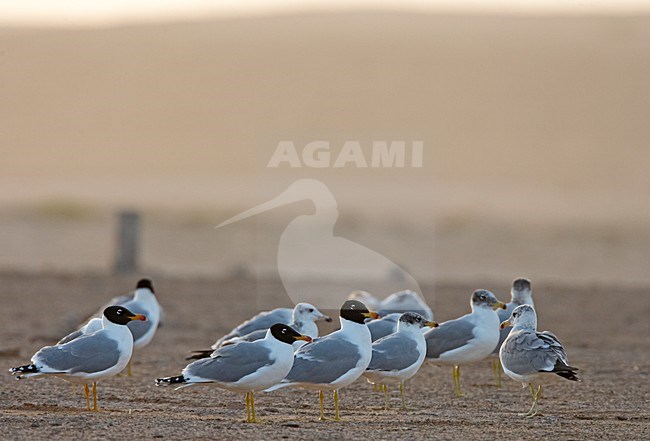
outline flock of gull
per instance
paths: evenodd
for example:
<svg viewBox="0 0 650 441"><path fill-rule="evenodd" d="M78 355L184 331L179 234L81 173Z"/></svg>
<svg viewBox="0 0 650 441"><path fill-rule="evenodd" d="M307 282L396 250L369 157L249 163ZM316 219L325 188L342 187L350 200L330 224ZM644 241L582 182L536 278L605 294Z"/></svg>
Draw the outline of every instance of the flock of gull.
<svg viewBox="0 0 650 441"><path fill-rule="evenodd" d="M510 303L503 304L489 290L479 289L471 294L471 312L461 317L438 324L433 319L433 314L420 295L412 291L401 291L381 300L363 291L352 292L339 311L340 329L319 338L317 320L333 321L309 303L298 303L293 309L281 308L263 312L246 321L215 342L209 350L195 351L188 358L191 362L176 376L158 378L155 385L172 385L180 388L203 384L212 385L245 395L247 422L256 422L255 393L289 387L307 388L319 391L320 419L325 419L325 391L333 391L334 419L339 421L339 390L364 377L376 391L382 391L388 409L388 385L399 385L402 407L406 409L404 382L414 376L427 358L432 364L453 366L454 393L461 397L460 366L491 358L497 385L501 385L501 372L531 389L532 407L521 416L537 415L537 405L545 380L556 375L577 382L576 368L570 366L565 351L557 337L548 331L538 332L530 281L521 277L513 282ZM97 382L125 371L130 376L133 351L142 348L151 342L161 321L162 312L150 279L141 279L132 294L113 299L72 333L64 337L56 345L43 347L31 359L31 363L9 369L17 379L53 376L84 386L87 409L97 411ZM91 384L93 401L90 405Z"/></svg>

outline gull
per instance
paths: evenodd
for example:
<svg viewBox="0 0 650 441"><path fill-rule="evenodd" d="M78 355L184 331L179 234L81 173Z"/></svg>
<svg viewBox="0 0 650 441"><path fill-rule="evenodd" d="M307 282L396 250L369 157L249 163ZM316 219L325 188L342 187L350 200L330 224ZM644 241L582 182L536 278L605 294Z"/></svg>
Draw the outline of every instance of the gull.
<svg viewBox="0 0 650 441"><path fill-rule="evenodd" d="M289 326L301 334L306 335L314 339L318 337L318 329L316 322L322 320L328 322L332 321L331 317L324 314L311 304L307 303L298 303L293 310L292 321ZM233 344L243 341L254 341L265 338L266 330L258 330L245 335L224 341L221 346ZM303 340L299 340L293 343L294 350L298 349L307 343Z"/></svg>
<svg viewBox="0 0 650 441"><path fill-rule="evenodd" d="M506 306L506 310L498 310L498 315L501 322L506 321L516 307L525 304L534 306L531 283L527 278L517 278L512 282L511 295L511 300ZM501 376L502 368L499 359L499 351L504 341L511 331L511 327L507 327L500 330L500 336L499 341L495 349L491 355L493 356L492 365L493 373L495 377L497 387L501 387Z"/></svg>
<svg viewBox="0 0 650 441"><path fill-rule="evenodd" d="M145 315L148 320L144 322L139 321L128 324L128 329L132 332L134 349L140 349L146 346L152 341L160 322L162 311L156 297L151 279L144 278L139 280L133 293L117 297L113 299L96 314L95 314L77 330L69 334L60 340L58 344L66 343L87 334L92 333L101 328L102 324L102 312L107 306L119 304L138 314ZM130 360L127 366L127 375L132 376Z"/></svg>
<svg viewBox="0 0 650 441"><path fill-rule="evenodd" d="M122 371L128 363L131 357L133 349L133 337L126 325L133 321L146 321L146 317L141 314L136 314L122 306L110 306L104 310L101 329L90 334L83 335L67 343L41 348L32 358L30 364L12 368L10 372L18 379L27 378L35 378L43 376L56 376L75 384L83 384L88 410L98 411L96 385L97 381L113 376ZM94 405L91 410L88 383L92 383L93 401Z"/></svg>
<svg viewBox="0 0 650 441"><path fill-rule="evenodd" d="M309 336L313 339L318 337L318 328L315 321L324 320L328 322L333 321L330 317L324 314L311 304L307 303L299 303L291 310L292 318L288 323L280 322L288 325L301 334ZM243 341L253 341L261 339L265 337L268 328L263 328L238 336L227 339L221 338L218 342L220 347ZM192 351L192 355L186 358L188 360L205 358L210 356L214 349L207 350L198 350ZM299 349L306 342L299 340L293 344L295 350ZM274 314L267 314L258 323L265 321ZM256 317L261 317L259 313Z"/></svg>
<svg viewBox="0 0 650 441"><path fill-rule="evenodd" d="M499 308L505 308L505 304L497 300L493 293L484 289L479 289L472 294L471 301L472 312L459 318L441 323L439 327L429 330L424 334L427 345L427 352L426 356L436 364L450 364L454 366L453 375L455 392L458 397L462 396L460 384L460 365L482 360L491 354L499 339L499 319L495 310Z"/></svg>
<svg viewBox="0 0 650 441"><path fill-rule="evenodd" d="M504 371L513 380L522 382L524 387L528 384L533 400L533 404L528 412L518 415L522 416L531 417L537 414L537 405L542 389L542 380L550 374L555 374L571 381L580 381L576 373L578 369L570 366L564 348L556 336L549 331L537 332L537 318L533 305L521 305L514 309L509 319L501 323L501 329L512 326L510 333L501 347L499 355ZM533 385L535 383L539 384L536 391Z"/></svg>
<svg viewBox="0 0 650 441"><path fill-rule="evenodd" d="M399 383L403 409L407 409L404 394L404 382L416 374L424 361L427 348L422 329L426 327L437 327L437 323L427 320L418 313L406 312L401 315L399 319L396 332L376 341L372 345L372 360L363 375L373 384L378 384L384 393L385 409L388 410L388 392L387 383Z"/></svg>
<svg viewBox="0 0 650 441"><path fill-rule="evenodd" d="M247 416L247 422L252 423L258 422L256 417L254 392L266 389L280 382L290 370L294 361L292 343L298 340L311 341L310 337L298 333L289 326L282 324L274 324L267 330L265 338L251 342L243 342L225 346L215 351L210 357L197 360L191 363L184 368L180 376L162 378L156 379L156 385L178 385L177 389L198 384L207 384L212 385L235 392L245 393Z"/></svg>
<svg viewBox="0 0 650 441"><path fill-rule="evenodd" d="M415 312L420 314L428 320L434 320L432 309L426 303L420 294L414 291L406 289L402 291L396 292L381 300L366 291L357 290L349 294L348 300L359 300L378 313L382 317L388 314L394 313Z"/></svg>
<svg viewBox="0 0 650 441"><path fill-rule="evenodd" d="M278 323L287 324L291 323L292 320L293 308L277 308L270 311L261 312L250 319L243 322L228 333L219 339L211 346L212 350L220 348L225 341L251 333L258 330L267 330L274 324ZM204 351L195 351L199 353Z"/></svg>
<svg viewBox="0 0 650 441"><path fill-rule="evenodd" d="M377 314L368 310L364 304L355 300L347 300L340 309L340 319L341 329L325 336L317 339L296 351L292 368L282 382L266 390L271 391L288 386L295 386L319 390L320 408L320 420L324 420L324 390L333 390L333 394L335 409L335 420L340 420L338 390L356 381L364 372L370 363L372 354L372 343L369 331L365 323L365 318L378 318Z"/></svg>

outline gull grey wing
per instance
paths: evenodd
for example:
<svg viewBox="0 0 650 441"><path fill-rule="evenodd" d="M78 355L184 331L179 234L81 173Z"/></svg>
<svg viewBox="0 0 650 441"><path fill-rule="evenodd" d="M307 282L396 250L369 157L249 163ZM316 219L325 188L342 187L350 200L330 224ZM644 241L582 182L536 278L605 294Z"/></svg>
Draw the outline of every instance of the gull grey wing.
<svg viewBox="0 0 650 441"><path fill-rule="evenodd" d="M537 337L541 339L547 343L551 349L555 352L558 357L564 364L568 365L568 358L564 349L561 343L557 337L552 333L548 331L537 332Z"/></svg>
<svg viewBox="0 0 650 441"><path fill-rule="evenodd" d="M427 352L426 356L429 358L437 358L446 352L456 349L464 345L471 340L475 338L473 332L474 326L468 319L468 315L460 318L442 323L439 327L431 329L424 334L427 345Z"/></svg>
<svg viewBox="0 0 650 441"><path fill-rule="evenodd" d="M34 364L39 365L45 365L54 370L59 372L76 373L80 372L87 373L94 373L103 371L117 364L120 355L118 349L118 343L114 340L107 337L102 331L94 334L80 337L68 343L58 346L53 346L45 347L35 354L33 358Z"/></svg>
<svg viewBox="0 0 650 441"><path fill-rule="evenodd" d="M286 308L277 308L273 310L262 312L239 325L226 335L219 339L212 347L218 347L224 342L233 338L249 334L249 333L260 330L266 330L276 323L290 324L292 320L292 309Z"/></svg>
<svg viewBox="0 0 650 441"><path fill-rule="evenodd" d="M245 335L258 330L266 330L276 323L290 324L292 320L292 310L288 308L276 308L274 310L259 314L248 321L235 328L240 336Z"/></svg>
<svg viewBox="0 0 650 441"><path fill-rule="evenodd" d="M394 334L383 338L373 344L372 349L372 358L367 370L390 371L404 369L414 364L418 359L420 355L417 349L417 342L411 338L402 337L398 334Z"/></svg>
<svg viewBox="0 0 650 441"><path fill-rule="evenodd" d="M379 339L395 332L397 327L397 323L401 314L399 313L393 313L381 318L382 319L369 321L367 324L369 330L371 334L371 338L373 342Z"/></svg>
<svg viewBox="0 0 650 441"><path fill-rule="evenodd" d="M295 354L293 367L285 379L289 381L298 383L303 382L318 384L331 383L342 376L357 365L361 357L357 346L344 339L333 337L329 337L322 339L318 339L311 343L306 344Z"/></svg>
<svg viewBox="0 0 650 441"><path fill-rule="evenodd" d="M183 376L195 376L218 382L230 383L235 382L248 375L253 373L259 369L274 362L269 349L261 345L247 342L243 342L238 344L225 346L217 350L208 358L197 360L186 367L183 372Z"/></svg>
<svg viewBox="0 0 650 441"><path fill-rule="evenodd" d="M519 331L507 340L502 347L501 351L501 355L504 366L509 370L520 375L526 375L541 372L553 372L557 361L561 359L555 346L559 343L556 339L549 343L547 339L548 335L544 338L540 338L538 333L527 331Z"/></svg>

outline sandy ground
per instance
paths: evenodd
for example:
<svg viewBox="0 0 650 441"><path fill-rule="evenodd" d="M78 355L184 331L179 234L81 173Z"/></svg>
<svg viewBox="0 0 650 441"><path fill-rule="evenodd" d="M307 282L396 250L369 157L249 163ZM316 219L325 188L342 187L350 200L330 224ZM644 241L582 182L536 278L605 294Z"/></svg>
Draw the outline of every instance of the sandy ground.
<svg viewBox="0 0 650 441"><path fill-rule="evenodd" d="M257 402L262 425L245 424L243 397L211 387L177 391L154 387L154 377L175 374L183 367L186 350L204 347L239 321L253 314L260 295L287 305L280 283L240 279L221 280L155 277L155 284L169 317L150 346L134 356L134 378L112 378L99 384L100 414L85 412L82 394L73 395L69 385L59 380L13 381L8 373L1 375L0 420L4 435L14 439L71 438L120 439L131 437L185 439L189 438L312 439L337 438L374 439L410 438L417 439L521 439L535 436L545 439L647 439L650 431L650 365L647 316L650 311L650 298L645 290L613 290L605 286L535 285L535 297L540 315L540 328L554 330L566 346L572 364L580 368L583 382L557 381L545 389L541 403L543 415L529 420L515 416L529 405L528 392L513 381L506 381L502 388L494 388L488 361L462 369L466 398L459 399L452 396L451 369L426 365L407 385L410 410L398 411L398 391L392 391L393 410L383 411L381 394L373 394L369 385L359 381L341 392L343 421L318 422L318 400L313 392L290 390L258 395ZM56 340L87 313L114 294L128 291L134 279L85 274L67 276L2 273L0 277L0 297L3 301L3 319L0 324L1 348L19 347L21 355L0 357L3 369L25 362L35 350ZM468 309L467 300L473 286L441 284L424 288L439 321L460 315ZM509 281L487 287L505 297Z"/></svg>

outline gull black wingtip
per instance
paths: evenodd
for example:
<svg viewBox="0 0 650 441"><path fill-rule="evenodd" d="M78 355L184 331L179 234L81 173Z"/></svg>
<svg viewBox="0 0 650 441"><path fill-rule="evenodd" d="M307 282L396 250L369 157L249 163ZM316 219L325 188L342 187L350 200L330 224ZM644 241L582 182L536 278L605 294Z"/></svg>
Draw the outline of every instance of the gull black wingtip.
<svg viewBox="0 0 650 441"><path fill-rule="evenodd" d="M180 376L170 377L159 378L155 380L156 387L157 386L166 385L179 384L186 383L187 381L181 374Z"/></svg>

